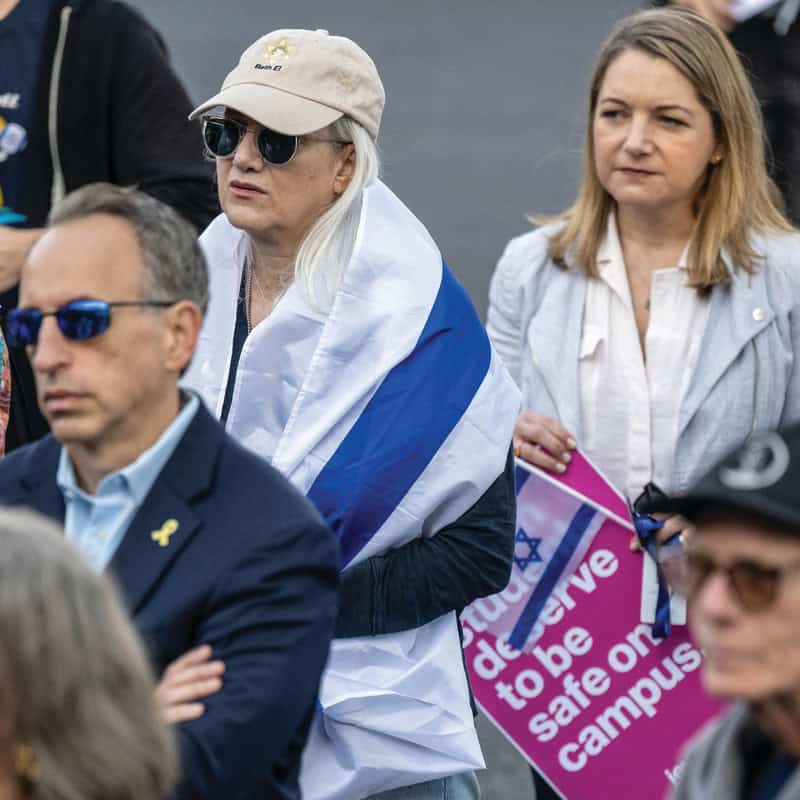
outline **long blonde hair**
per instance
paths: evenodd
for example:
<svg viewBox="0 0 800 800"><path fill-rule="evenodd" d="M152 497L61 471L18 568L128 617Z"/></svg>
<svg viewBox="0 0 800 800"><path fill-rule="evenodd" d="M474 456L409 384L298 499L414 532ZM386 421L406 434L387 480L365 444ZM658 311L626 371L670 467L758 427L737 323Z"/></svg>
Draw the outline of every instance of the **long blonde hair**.
<svg viewBox="0 0 800 800"><path fill-rule="evenodd" d="M632 49L667 60L692 83L701 101L710 114L723 157L719 164L709 166L704 185L695 201L697 216L687 264L690 285L703 291L730 278L721 256L724 247L736 265L749 273L756 270L758 257L752 242L752 233L794 230L784 215L779 191L767 173L763 123L758 103L740 60L722 32L697 14L680 9L658 9L639 12L620 21L601 49L591 80L581 184L573 206L555 218L533 220L562 222L550 237L549 256L565 269L569 258L590 277L598 277L596 258L614 202L597 177L592 131L599 91L609 65L624 52Z"/></svg>
<svg viewBox="0 0 800 800"><path fill-rule="evenodd" d="M352 143L355 151L355 163L354 172L346 189L335 201L314 223L302 241L296 256L294 270L295 279L300 280L308 300L314 305L323 306L332 299L342 274L350 259L360 219L362 192L379 177L381 164L377 145L368 132L358 122L344 115L331 126L332 138Z"/></svg>

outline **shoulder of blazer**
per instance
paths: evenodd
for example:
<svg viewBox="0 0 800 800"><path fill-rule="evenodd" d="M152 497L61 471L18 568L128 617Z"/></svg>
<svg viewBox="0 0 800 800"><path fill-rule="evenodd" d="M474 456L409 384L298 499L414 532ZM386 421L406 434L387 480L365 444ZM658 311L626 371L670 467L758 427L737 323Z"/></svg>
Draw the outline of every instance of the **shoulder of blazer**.
<svg viewBox="0 0 800 800"><path fill-rule="evenodd" d="M61 447L58 441L50 434L42 439L17 449L0 459L0 490L15 484L29 491L46 482L55 483L57 470Z"/></svg>
<svg viewBox="0 0 800 800"><path fill-rule="evenodd" d="M755 237L754 246L759 256L759 274L763 274L765 280L768 284L779 280L784 284L789 283L796 292L800 291L800 233L777 233L775 234L765 234Z"/></svg>
<svg viewBox="0 0 800 800"><path fill-rule="evenodd" d="M557 221L512 239L508 244L499 262L492 282L491 299L506 309L517 309L523 323L522 330L526 329L528 320L537 312L548 292L565 293L568 297L576 291L575 281L582 282L586 280L583 272L576 268L562 269L549 257L548 250L550 237L563 223Z"/></svg>
<svg viewBox="0 0 800 800"><path fill-rule="evenodd" d="M759 233L753 236L751 243L756 255L755 272L749 273L737 267L725 249L722 254L731 276L731 281L719 287L723 292L717 300L723 298L721 307L727 308L728 304L741 310L757 302L765 303L777 313L789 313L800 307L800 233Z"/></svg>
<svg viewBox="0 0 800 800"><path fill-rule="evenodd" d="M556 225L546 225L511 239L506 246L497 266L497 273L508 286L525 286L536 280L541 273L546 271L548 265L555 267L548 254L549 238L557 227Z"/></svg>
<svg viewBox="0 0 800 800"><path fill-rule="evenodd" d="M188 500L208 490L214 482L221 450L225 443L227 436L222 426L210 413L201 400L194 416L180 441L159 474L158 483L165 483L180 496Z"/></svg>

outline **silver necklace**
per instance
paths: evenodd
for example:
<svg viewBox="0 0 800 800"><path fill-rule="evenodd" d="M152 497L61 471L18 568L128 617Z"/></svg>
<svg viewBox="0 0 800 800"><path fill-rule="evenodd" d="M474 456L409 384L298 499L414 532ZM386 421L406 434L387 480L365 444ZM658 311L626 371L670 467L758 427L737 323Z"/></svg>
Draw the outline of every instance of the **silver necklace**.
<svg viewBox="0 0 800 800"><path fill-rule="evenodd" d="M285 293L292 281L293 275L290 274L283 282L283 284L271 304L267 301L267 296L251 263L249 260L246 264L245 287L245 314L248 328L248 332L252 330L252 288L254 284L261 301L267 310L265 318L271 314Z"/></svg>

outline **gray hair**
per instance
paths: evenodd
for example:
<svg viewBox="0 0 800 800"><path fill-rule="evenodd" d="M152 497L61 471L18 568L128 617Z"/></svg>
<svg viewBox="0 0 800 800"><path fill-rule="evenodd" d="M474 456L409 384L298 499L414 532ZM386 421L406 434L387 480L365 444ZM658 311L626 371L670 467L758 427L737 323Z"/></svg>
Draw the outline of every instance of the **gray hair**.
<svg viewBox="0 0 800 800"><path fill-rule="evenodd" d="M301 281L311 303L318 303L323 295L326 301L331 300L351 256L360 218L361 200L364 189L379 177L381 165L379 152L376 143L367 131L353 119L345 116L336 121L331 127L333 138L352 143L355 149L355 170L347 188L327 210L316 220L299 247L295 261L295 278Z"/></svg>
<svg viewBox="0 0 800 800"><path fill-rule="evenodd" d="M23 747L30 756L24 770L17 765L20 780L31 800L161 800L174 784L177 772L177 754L172 734L159 717L155 697L155 683L143 649L109 579L92 571L53 523L31 512L3 509L0 514L0 750L13 753Z"/></svg>
<svg viewBox="0 0 800 800"><path fill-rule="evenodd" d="M121 187L106 183L95 183L86 185L71 193L51 209L48 219L49 227L81 219L94 214L106 214L126 220L133 228L142 253L145 268L143 290L149 300L168 301L191 300L205 313L208 302L208 271L204 255L198 243L195 229L171 207L134 187Z"/></svg>

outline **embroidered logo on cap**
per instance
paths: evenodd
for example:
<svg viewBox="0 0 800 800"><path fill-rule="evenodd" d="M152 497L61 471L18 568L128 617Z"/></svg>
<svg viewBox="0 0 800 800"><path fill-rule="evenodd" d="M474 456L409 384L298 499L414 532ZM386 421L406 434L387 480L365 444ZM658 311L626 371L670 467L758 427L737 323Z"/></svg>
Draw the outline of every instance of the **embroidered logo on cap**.
<svg viewBox="0 0 800 800"><path fill-rule="evenodd" d="M788 446L778 434L770 432L753 435L742 449L736 455L734 462L721 467L718 472L718 477L721 483L731 489L752 491L772 486L784 476L790 463L790 455Z"/></svg>
<svg viewBox="0 0 800 800"><path fill-rule="evenodd" d="M284 62L289 60L295 48L288 43L286 39L282 39L278 44L267 45L264 56L271 65L277 62Z"/></svg>
<svg viewBox="0 0 800 800"><path fill-rule="evenodd" d="M286 64L294 53L295 47L284 38L275 44L267 44L262 57L268 62L264 64L260 63L255 64L255 69L273 71L278 72L285 68Z"/></svg>

